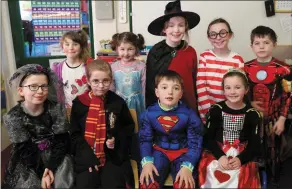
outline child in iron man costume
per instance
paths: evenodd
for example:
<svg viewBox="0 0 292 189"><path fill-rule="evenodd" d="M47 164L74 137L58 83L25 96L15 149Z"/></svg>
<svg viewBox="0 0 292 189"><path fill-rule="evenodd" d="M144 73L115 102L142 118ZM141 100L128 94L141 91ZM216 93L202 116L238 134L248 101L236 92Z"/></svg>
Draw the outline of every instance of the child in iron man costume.
<svg viewBox="0 0 292 189"><path fill-rule="evenodd" d="M277 35L271 28L264 26L259 26L251 31L251 47L257 58L245 63L244 69L249 79L250 87L250 96L252 103L252 105L263 113L264 132L262 133L264 137L265 151L269 176L273 184L277 184L279 180L280 170L280 137L284 129L285 123L291 103L291 79L292 81L291 69L289 65L271 56L277 41Z"/></svg>

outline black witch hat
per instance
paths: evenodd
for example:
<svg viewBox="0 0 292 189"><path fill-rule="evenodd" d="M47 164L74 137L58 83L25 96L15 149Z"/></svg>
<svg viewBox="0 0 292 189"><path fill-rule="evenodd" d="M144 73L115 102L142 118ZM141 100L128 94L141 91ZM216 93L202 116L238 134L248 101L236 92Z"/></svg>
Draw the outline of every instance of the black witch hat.
<svg viewBox="0 0 292 189"><path fill-rule="evenodd" d="M191 29L195 27L200 21L200 17L197 13L185 11L182 11L181 8L180 0L177 0L173 2L169 2L166 6L164 13L164 15L152 21L148 27L148 32L154 35L160 36L162 35L162 31L164 28L164 23L170 19L172 17L179 16L183 17L187 20L188 24L188 28Z"/></svg>

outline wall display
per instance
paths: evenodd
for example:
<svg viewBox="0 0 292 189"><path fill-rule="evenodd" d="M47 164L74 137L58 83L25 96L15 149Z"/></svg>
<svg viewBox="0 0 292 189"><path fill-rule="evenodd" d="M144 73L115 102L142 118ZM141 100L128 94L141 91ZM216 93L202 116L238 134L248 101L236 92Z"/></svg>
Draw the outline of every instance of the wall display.
<svg viewBox="0 0 292 189"><path fill-rule="evenodd" d="M24 49L26 57L51 56L59 56L65 55L60 47L60 40L63 34L68 31L73 31L83 29L88 29L88 6L87 1L73 0L64 0L60 1L52 0L36 0L34 1L20 1L20 6L22 22L23 26L24 42Z"/></svg>
<svg viewBox="0 0 292 189"><path fill-rule="evenodd" d="M35 35L35 43L52 42L50 43L58 42L65 31L66 32L72 30L80 30L80 1L72 0L70 1L32 1L31 5L32 7L32 22Z"/></svg>
<svg viewBox="0 0 292 189"><path fill-rule="evenodd" d="M276 1L274 1L275 7L275 12L280 13L292 13L292 1L274 0Z"/></svg>

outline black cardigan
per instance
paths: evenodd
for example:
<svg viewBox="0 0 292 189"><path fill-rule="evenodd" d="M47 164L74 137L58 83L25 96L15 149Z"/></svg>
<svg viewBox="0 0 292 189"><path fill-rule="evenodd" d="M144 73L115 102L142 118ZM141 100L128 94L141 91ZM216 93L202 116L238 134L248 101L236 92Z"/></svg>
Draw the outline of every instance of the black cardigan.
<svg viewBox="0 0 292 189"><path fill-rule="evenodd" d="M115 164L118 165L122 164L125 161L129 160L130 154L131 141L134 134L134 122L132 118L128 108L124 100L113 92L108 91L105 97L104 101L106 121L106 126L107 134L106 141L110 133L115 139L115 145L114 149L108 149L104 143L104 149L106 157L106 161L110 161ZM82 172L95 165L100 165L99 160L94 154L92 149L87 142L84 137L85 128L85 124L89 107L83 104L77 97L73 102L71 114L71 126L72 148L72 152L74 156L75 162L75 168L77 173ZM110 129L109 122L109 115L111 112L115 114L116 118L115 123L115 127L112 129Z"/></svg>

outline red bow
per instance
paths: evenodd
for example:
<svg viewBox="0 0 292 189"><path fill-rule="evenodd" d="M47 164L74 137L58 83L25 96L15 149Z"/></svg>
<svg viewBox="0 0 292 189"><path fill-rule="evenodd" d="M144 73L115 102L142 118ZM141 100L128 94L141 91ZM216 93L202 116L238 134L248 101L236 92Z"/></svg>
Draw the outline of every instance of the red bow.
<svg viewBox="0 0 292 189"><path fill-rule="evenodd" d="M236 149L239 147L240 141L239 139L236 139L232 144L227 140L224 141L224 145L223 150L225 154L231 147L232 147Z"/></svg>

